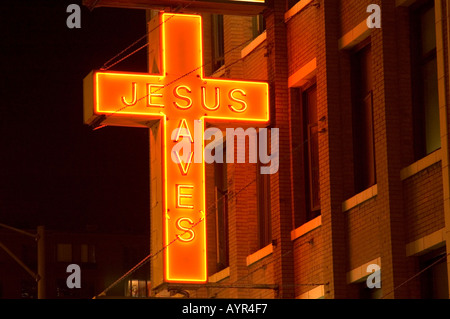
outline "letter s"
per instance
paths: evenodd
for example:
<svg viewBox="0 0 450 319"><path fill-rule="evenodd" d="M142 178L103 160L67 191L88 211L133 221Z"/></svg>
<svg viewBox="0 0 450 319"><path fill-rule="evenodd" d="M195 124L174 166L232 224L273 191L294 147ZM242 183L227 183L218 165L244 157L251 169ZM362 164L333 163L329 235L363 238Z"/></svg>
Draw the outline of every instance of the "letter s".
<svg viewBox="0 0 450 319"><path fill-rule="evenodd" d="M194 231L190 228L187 228L181 225L182 222L187 222L192 225L190 226L192 227L194 223L190 218L179 218L177 222L177 228L180 230L186 232L180 235L177 235L178 239L184 242L189 242L193 240L195 236L195 235ZM190 234L189 238L185 238L182 236L186 234Z"/></svg>
<svg viewBox="0 0 450 319"><path fill-rule="evenodd" d="M180 94L179 90L182 89L186 90L188 92L186 93L191 93L191 89L189 87L182 85L178 86L173 90L173 93L175 97L184 101L188 104L184 105L181 105L177 102L173 102L175 106L181 109L189 109L192 105L192 100L190 97L183 95Z"/></svg>
<svg viewBox="0 0 450 319"><path fill-rule="evenodd" d="M247 103L243 100L236 98L234 95L236 92L242 94L240 95L246 96L246 92L244 90L240 89L234 89L229 92L229 96L230 100L240 103L243 106L239 109L232 105L229 105L232 111L239 113L240 113L244 112L247 108L248 107Z"/></svg>

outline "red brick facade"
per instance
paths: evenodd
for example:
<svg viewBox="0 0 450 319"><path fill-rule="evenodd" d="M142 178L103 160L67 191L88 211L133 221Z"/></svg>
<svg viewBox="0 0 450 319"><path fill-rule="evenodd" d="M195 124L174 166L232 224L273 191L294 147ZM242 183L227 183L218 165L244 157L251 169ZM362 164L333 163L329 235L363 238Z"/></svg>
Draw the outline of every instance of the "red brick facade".
<svg viewBox="0 0 450 319"><path fill-rule="evenodd" d="M257 238L257 186L248 182L256 179L254 165L228 164L229 220L229 268L221 272L219 284L224 286L192 291L195 296L228 298L363 298L368 263L380 262L382 289L369 291L377 298L423 298L423 277L415 275L423 269L423 256L445 246L449 217L445 218L445 184L449 182L448 173L442 167L448 156L447 142L442 142L442 149L416 162L414 155L411 54L411 11L420 1L301 0L290 8L282 0L270 2L265 12L266 32L238 54L227 53L224 76L269 82L271 90L271 127L280 128L280 170L270 177L271 199L272 245L258 252L263 257L249 265L248 261L258 249ZM363 43L371 43L373 87L373 126L376 174L376 185L361 193L355 192L353 152L351 58ZM321 216L308 223L306 217L305 171L302 129L301 92L314 83L317 87L317 116L319 120L319 143ZM225 26L225 51L251 36L247 18L225 18L233 23ZM444 2L436 1L436 28L438 47L443 46L443 56L447 56L447 9ZM379 4L382 14L382 29L369 29L365 23L369 15L366 11L368 4ZM438 68L445 71L440 83L440 105L448 109L442 96L448 97L448 66L446 61L438 61ZM440 274L439 280L448 287L448 276ZM446 119L441 118L441 132L446 132ZM210 279L216 281L214 267L210 267ZM435 239L438 233L445 234L439 239ZM210 246L211 257L215 248Z"/></svg>

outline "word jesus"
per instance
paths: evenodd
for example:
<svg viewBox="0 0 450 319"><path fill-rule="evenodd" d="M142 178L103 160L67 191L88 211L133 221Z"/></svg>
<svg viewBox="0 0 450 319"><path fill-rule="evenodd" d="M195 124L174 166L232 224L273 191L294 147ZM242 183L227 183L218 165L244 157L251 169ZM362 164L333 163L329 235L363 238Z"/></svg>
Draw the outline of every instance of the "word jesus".
<svg viewBox="0 0 450 319"><path fill-rule="evenodd" d="M145 83L145 90L141 89L141 93L136 82L131 82L131 98L122 97L122 103L128 107L136 105L138 101L138 96L146 96L147 107L159 107L163 108L167 105L164 104L165 98L165 86L152 83ZM177 85L173 90L169 89L167 90L172 94L173 104L176 107L183 110L187 110L191 108L193 104L193 98L192 89L186 85ZM201 106L208 111L213 111L218 110L224 100L221 96L223 93L220 87L214 87L214 98L207 97L207 88L204 86L200 86L200 91L197 97L201 102ZM226 96L228 99L228 106L232 112L243 113L248 107L247 102L243 99L247 94L243 89L237 88L233 88L226 91ZM210 102L212 99L214 102Z"/></svg>

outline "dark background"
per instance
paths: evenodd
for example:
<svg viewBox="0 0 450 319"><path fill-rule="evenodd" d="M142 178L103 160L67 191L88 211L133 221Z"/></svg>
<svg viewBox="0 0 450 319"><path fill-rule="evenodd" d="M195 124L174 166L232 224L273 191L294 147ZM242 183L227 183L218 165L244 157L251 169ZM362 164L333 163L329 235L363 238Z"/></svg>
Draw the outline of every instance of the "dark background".
<svg viewBox="0 0 450 319"><path fill-rule="evenodd" d="M94 131L83 123L83 79L91 70L100 68L107 61L146 33L145 10L98 8L90 11L81 4L81 0L66 1L62 0L36 1L13 0L0 3L0 222L21 228L34 228L38 225L44 225L48 229L77 231L88 228L96 231L145 233L149 231L149 166L148 133L146 129L107 127ZM110 70L134 71L147 72L146 48ZM65 23L70 14L65 11L72 2L81 6L81 29L69 29Z"/></svg>

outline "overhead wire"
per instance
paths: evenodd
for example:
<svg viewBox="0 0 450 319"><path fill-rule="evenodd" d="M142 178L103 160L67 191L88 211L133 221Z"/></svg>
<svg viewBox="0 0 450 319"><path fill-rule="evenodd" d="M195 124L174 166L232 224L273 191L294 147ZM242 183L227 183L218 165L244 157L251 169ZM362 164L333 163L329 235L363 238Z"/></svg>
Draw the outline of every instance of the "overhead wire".
<svg viewBox="0 0 450 319"><path fill-rule="evenodd" d="M105 65L122 54L135 44L144 38L150 33L154 31L169 20L175 16L170 16L170 17L148 32L125 49L109 60L104 65L104 70L106 70L126 59L143 48L149 45L148 42L139 48L122 58L117 61L111 65L105 67ZM210 60L197 67L192 70L165 84L151 92L153 94L158 92L166 88L182 79L191 74L199 70L212 63L212 61ZM91 125L93 130L107 126L108 125L99 125L102 123L99 123L131 106L132 105L126 105L113 112L102 117L102 121L97 121ZM232 52L240 48L254 40L254 37L251 37L234 46L228 50L224 51L224 55ZM230 63L225 65L224 68L225 70L245 59L245 57L242 57ZM271 27L267 28L264 32L266 32L272 29L281 24L285 24L284 19L279 22L274 23ZM150 94L150 92L137 99L136 98L136 103L148 97ZM262 49L267 49L267 46L260 46L252 52L256 52ZM181 9L187 8L186 6Z"/></svg>
<svg viewBox="0 0 450 319"><path fill-rule="evenodd" d="M132 268L111 284L99 294L96 296L103 296L120 282L132 274L143 266L154 257L161 253L168 247L180 238L177 236L170 242L155 252L148 255ZM170 16L169 18L162 22L156 27L149 31L144 35L103 64L102 70L107 70L133 55L148 45L148 42L130 53L111 64L110 63L145 38L147 38L149 34L159 28L163 24L169 20L174 16ZM251 185L257 181L256 177L234 194L226 193L223 195L207 208L207 213L204 217L200 219L188 230L179 236L182 236L190 230L198 225L206 219L213 211L208 213L208 211L216 205L221 200L228 196L228 199L236 197ZM154 93L167 87L177 82L192 73L212 63L212 60L204 63L200 66L186 73L174 80L157 89ZM244 41L224 52L224 55L229 53L251 42L254 38L253 37ZM224 71L230 68L234 65L244 60L245 57L242 57L224 66ZM129 106L127 105L106 116L102 117L103 120L121 111ZM284 19L263 31L266 32L280 24L285 24ZM308 140L308 139L291 150L294 151L298 148L303 146ZM252 52L256 52L262 49L267 49L267 46L260 46ZM236 283L250 276L252 273L247 274L247 275L236 280ZM148 97L148 94L136 100L139 101ZM292 250L285 252L283 256L289 253L292 253ZM318 285L316 284L304 284L307 285ZM268 264L265 264L260 267L264 267ZM261 268L257 268L252 271L260 269Z"/></svg>
<svg viewBox="0 0 450 319"><path fill-rule="evenodd" d="M180 80L213 62L212 61L208 61L186 73L171 81L152 91L151 94L154 94L176 83ZM111 117L129 107L131 105L126 105L111 113L103 116L102 122L106 119ZM224 66L225 71L232 66L243 60L245 58L240 58ZM247 40L227 51L227 53L232 51L250 42L253 38ZM142 48L148 45L148 43L140 48L134 51L122 59L118 60L114 65L127 58ZM136 103L148 97L151 93L148 93L141 97L136 99ZM100 123L95 123L95 125L90 125L95 130ZM265 46L261 46L254 50L254 52L261 50ZM105 127L101 126L100 128Z"/></svg>
<svg viewBox="0 0 450 319"><path fill-rule="evenodd" d="M434 262L418 272L397 286L395 287L390 291L382 296L381 299L383 299L390 295L390 294L395 293L393 292L409 282L422 274L429 269L433 267L447 258L450 254L445 254L445 255L435 261Z"/></svg>
<svg viewBox="0 0 450 319"><path fill-rule="evenodd" d="M125 56L112 63L111 62L123 54L145 38L152 32L156 30L163 24L170 20L171 16L164 21L128 46L103 64L100 70L108 70L141 50L150 44L148 42ZM119 283L139 269L152 259L165 250L169 246L178 240L178 236L170 242L155 252L148 255L132 268L111 284L99 294L96 297L104 295ZM445 259L450 254L447 254L412 276L381 297L382 300L401 287L422 274L426 271ZM163 89L213 62L209 61L204 63L200 66L159 88L158 91ZM212 208L220 201L231 194L226 193L207 208L206 215L194 224L190 229L194 228L206 219L213 212L207 212ZM254 269L246 275L239 278L232 283L235 284L247 278L260 269L276 261L274 258L272 260ZM255 38L250 38L230 49L224 52L225 55L251 42ZM244 190L257 181L257 177L243 187L238 192L230 195L236 197ZM242 57L224 66L225 71L245 58ZM294 284L300 286L309 286L328 285L328 283L311 283L307 284ZM128 106L119 109L106 117L110 117L128 107ZM308 139L291 150L295 151L297 147L302 147L308 140ZM266 46L258 46L253 52L266 48ZM293 252L289 250L279 257L280 258ZM138 101L147 98L148 94L137 100ZM222 289L231 289L228 285ZM271 28L273 28L279 23L275 23ZM288 21L282 21L283 24ZM267 32L270 28L264 30ZM221 287L213 287L216 289ZM182 9L186 8L189 4Z"/></svg>
<svg viewBox="0 0 450 319"><path fill-rule="evenodd" d="M117 58L132 47L147 37L151 31L149 32L148 32L140 38L139 39L135 41L120 52L111 58L106 62L103 65L100 69L101 70L107 70L119 63L125 59L136 53L139 49L134 51L123 58L109 65L110 62ZM145 46L149 45L148 44L148 42L147 42Z"/></svg>
<svg viewBox="0 0 450 319"><path fill-rule="evenodd" d="M99 294L96 296L101 296L106 295L106 293L127 277L136 271L143 266L153 258L164 251L168 247L179 239L182 235L189 233L189 231L197 226L207 218L207 217L215 212L212 208L214 208L222 199L223 201L226 197L228 200L237 198L238 195L249 187L258 180L256 176L255 178L251 180L244 186L234 193L226 192L217 199L210 205L206 208L206 212L205 216L192 225L192 227L177 236L157 251L148 255L132 268L119 278L111 284ZM292 149L292 152L296 152L299 148L304 146L309 140L308 138L301 143ZM242 279L238 279L236 282L240 281Z"/></svg>
<svg viewBox="0 0 450 319"><path fill-rule="evenodd" d="M152 29L148 31L142 36L131 44L115 55L106 62L103 65L100 69L101 70L107 70L121 62L132 55L136 53L145 47L149 44L148 42L144 45L132 52L128 54L124 57L115 62L110 65L107 64L109 64L114 60L123 54L130 49L135 45L141 41L146 38L153 32L158 29L166 22L172 18L173 18L173 15L161 22L156 26ZM182 10L185 9L190 6L191 3L188 3L181 8L178 10Z"/></svg>

